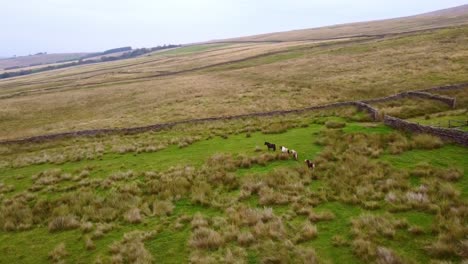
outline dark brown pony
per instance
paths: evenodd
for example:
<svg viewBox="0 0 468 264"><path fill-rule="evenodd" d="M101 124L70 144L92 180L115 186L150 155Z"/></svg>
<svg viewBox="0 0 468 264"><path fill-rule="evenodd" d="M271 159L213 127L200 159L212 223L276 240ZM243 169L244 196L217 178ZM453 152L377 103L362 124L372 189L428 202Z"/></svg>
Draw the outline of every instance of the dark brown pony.
<svg viewBox="0 0 468 264"><path fill-rule="evenodd" d="M307 164L308 168L313 170L315 167L315 163L314 163L311 161L306 159L305 162Z"/></svg>
<svg viewBox="0 0 468 264"><path fill-rule="evenodd" d="M268 142L265 142L264 145L266 145L269 151L271 149L274 151L276 151L276 145Z"/></svg>

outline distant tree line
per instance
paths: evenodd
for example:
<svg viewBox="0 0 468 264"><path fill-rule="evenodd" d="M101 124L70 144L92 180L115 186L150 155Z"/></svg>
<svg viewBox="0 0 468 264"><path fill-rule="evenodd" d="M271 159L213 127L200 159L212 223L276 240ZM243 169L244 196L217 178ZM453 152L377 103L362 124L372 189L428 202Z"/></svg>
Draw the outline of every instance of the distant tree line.
<svg viewBox="0 0 468 264"><path fill-rule="evenodd" d="M51 70L60 69L80 65L96 63L100 62L113 61L131 58L143 55L152 52L165 49L180 47L182 45L176 45L171 44L149 48L132 49L131 47L125 47L112 49L99 53L95 53L87 55L81 58L77 61L56 65L50 65L45 67L33 69L27 69L19 71L11 72L5 72L0 75L0 79L2 79L20 76ZM102 56L103 55L120 52L124 51L128 51L118 56ZM22 68L18 66L6 68L4 69L7 70ZM99 59L92 59L86 60L86 58L96 57L101 56Z"/></svg>

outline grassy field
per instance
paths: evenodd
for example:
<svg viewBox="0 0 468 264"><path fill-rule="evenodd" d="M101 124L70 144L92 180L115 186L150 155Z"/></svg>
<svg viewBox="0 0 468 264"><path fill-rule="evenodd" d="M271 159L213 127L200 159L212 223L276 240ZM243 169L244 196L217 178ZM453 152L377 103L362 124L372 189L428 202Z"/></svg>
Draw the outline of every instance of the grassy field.
<svg viewBox="0 0 468 264"><path fill-rule="evenodd" d="M438 127L451 128L455 127L464 131L468 131L468 114L466 109L460 109L462 110L457 110L438 113L412 118L409 120L425 125L429 125Z"/></svg>
<svg viewBox="0 0 468 264"><path fill-rule="evenodd" d="M349 40L318 42L252 43L192 46L133 59L71 68L0 81L0 139L15 138L41 134L84 129L134 126L200 117L240 114L270 110L289 109L344 100L363 99L387 95L402 91L456 83L467 82L467 59L468 27L457 27L432 32L389 37L381 39Z"/></svg>
<svg viewBox="0 0 468 264"><path fill-rule="evenodd" d="M468 256L468 148L427 134L414 134L395 130L354 107L349 106L325 110L180 124L171 127L145 133L71 137L39 142L0 144L0 263L370 263L465 263ZM163 122L298 108L340 101L371 99L411 90L468 82L468 27L465 7L401 19L274 34L243 39L239 42L197 44L152 53L136 58L60 69L0 81L0 140L87 129L140 126ZM449 120L467 119L468 93L467 88L432 92L456 98L455 109L438 101L412 97L372 104L382 116L386 114L422 124L444 124ZM298 160L290 153L280 153L280 145L298 152ZM268 150L264 142L276 143L277 150ZM306 159L316 164L314 169L307 168ZM348 37L360 33L380 36ZM434 30L390 34L429 28Z"/></svg>
<svg viewBox="0 0 468 264"><path fill-rule="evenodd" d="M466 148L446 143L429 136L405 135L380 124L364 122L365 116L350 107L339 110L287 116L179 126L169 130L126 136L120 135L94 138L68 139L37 144L3 146L0 151L3 162L0 167L0 263L42 263L46 262L95 263L181 263L190 261L196 263L252 263L263 262L296 263L364 263L388 260L423 263L433 260L461 261L465 244L466 222L463 211L466 206L468 192ZM288 155L266 150L265 140L297 150L300 161L296 161ZM318 166L311 172L303 163L304 159L314 160Z"/></svg>

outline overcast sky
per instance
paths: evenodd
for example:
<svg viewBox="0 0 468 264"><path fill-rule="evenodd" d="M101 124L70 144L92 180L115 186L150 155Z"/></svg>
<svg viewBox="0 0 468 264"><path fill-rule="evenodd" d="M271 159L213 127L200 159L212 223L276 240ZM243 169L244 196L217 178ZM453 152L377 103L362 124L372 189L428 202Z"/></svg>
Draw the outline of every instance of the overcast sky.
<svg viewBox="0 0 468 264"><path fill-rule="evenodd" d="M100 51L121 46L150 47L162 44L179 44L289 30L316 27L335 24L406 16L460 5L467 4L467 0L325 0L162 0L0 0L0 23L2 27L0 34L0 56L25 55L45 51L50 53L69 52L83 52Z"/></svg>

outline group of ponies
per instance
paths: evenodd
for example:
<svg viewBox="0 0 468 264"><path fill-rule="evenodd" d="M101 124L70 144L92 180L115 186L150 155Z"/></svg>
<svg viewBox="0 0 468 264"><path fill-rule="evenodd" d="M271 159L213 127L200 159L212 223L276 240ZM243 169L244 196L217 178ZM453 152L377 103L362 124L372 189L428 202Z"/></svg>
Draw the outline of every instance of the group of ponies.
<svg viewBox="0 0 468 264"><path fill-rule="evenodd" d="M296 160L298 160L298 152L292 149L291 150L287 148L284 146L280 146L280 150L282 153L286 153L290 155ZM266 145L268 150L271 150L276 151L276 144L265 142L264 145ZM307 159L304 161L310 170L315 168L315 163Z"/></svg>

